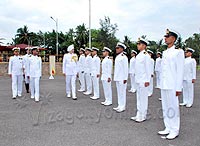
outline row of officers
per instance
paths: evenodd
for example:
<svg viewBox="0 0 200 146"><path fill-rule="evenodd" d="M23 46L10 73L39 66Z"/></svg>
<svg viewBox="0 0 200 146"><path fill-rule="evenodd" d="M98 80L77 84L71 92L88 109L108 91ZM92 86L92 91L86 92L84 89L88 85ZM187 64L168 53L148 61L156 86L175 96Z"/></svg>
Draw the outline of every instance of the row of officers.
<svg viewBox="0 0 200 146"><path fill-rule="evenodd" d="M111 53L111 49L105 46L102 51L104 60L101 61L98 55L99 49L94 47L92 48L80 49L80 58L74 52L74 45L70 45L67 49L68 53L63 56L63 71L66 81L66 96L75 100L77 99L76 92L76 79L78 76L80 83L80 88L78 91L84 93L82 94L90 96L91 100L96 100L100 98L99 87L99 80L101 79L103 86L105 101L101 102L102 105L107 106L112 105L112 88L111 83L113 79L116 84L117 92L118 106L112 109L118 112L122 112L126 110L126 94L128 77L130 74L131 86L129 92L136 93L137 103L137 112L135 116L130 119L140 123L145 121L147 117L148 105L148 97L153 95L153 83L154 71L156 75L156 88L161 89L161 96L164 125L165 126L164 130L157 132L163 139L175 139L179 134L180 124L179 100L178 97L183 91L183 103L180 104L187 107L192 107L194 95L194 83L196 79L196 61L192 58L193 49L188 47L185 51L185 55L183 49L176 49L174 44L178 37L178 34L174 31L167 29L165 36L165 42L169 48L162 53L157 51L157 58L155 63L151 56L154 54L151 50L147 50L148 41L139 37L137 44L138 53L133 49L131 53L132 57L129 65L127 56L125 54L126 46L122 43L117 43L116 48L116 54L114 70L114 78L112 79L113 62L109 55ZM29 49L27 49L27 54L23 58L19 57L19 48L14 48L14 56L10 58L9 67L9 73L12 77L12 83L13 99L17 96L21 96L22 87L23 71L25 72L25 80L27 92L28 92L28 84L30 81L31 91L31 98L35 98L35 101L39 101L39 82L41 75L41 58L37 56L38 52L37 48L32 48L32 55L29 54Z"/></svg>

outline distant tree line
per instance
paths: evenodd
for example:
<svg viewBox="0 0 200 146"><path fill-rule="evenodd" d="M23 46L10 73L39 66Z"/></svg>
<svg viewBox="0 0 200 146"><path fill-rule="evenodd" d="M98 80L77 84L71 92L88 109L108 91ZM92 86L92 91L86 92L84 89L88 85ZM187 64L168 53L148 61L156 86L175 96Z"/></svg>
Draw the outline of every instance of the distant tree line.
<svg viewBox="0 0 200 146"><path fill-rule="evenodd" d="M22 43L37 46L43 47L48 49L47 53L52 54L56 54L56 31L54 30L51 32L44 32L40 31L36 33L34 32L29 32L28 27L26 25L21 28L17 29L17 32L14 39L13 40L12 44L20 44ZM118 30L118 28L117 24L112 24L110 18L108 17L104 17L104 19L100 19L100 28L98 29L93 29L91 30L92 42L92 46L94 46L100 49L101 50L105 45L113 50L113 54L111 55L115 55L114 51L116 50L114 49L116 44L119 40L115 35ZM66 49L70 44L74 44L77 49L81 48L82 47L84 48L88 46L89 36L89 30L84 23L80 25L78 25L75 29L71 28L68 32L62 33L64 32L58 32L59 54L62 54L66 53ZM198 60L200 52L200 33L196 33L192 36L188 38L187 38L183 43L182 38L178 38L176 45L179 48L185 49L186 47L190 47L194 49L195 49L194 57ZM166 45L162 39L157 41L153 40L149 40L149 49L153 51L155 53L158 51L162 51L166 49ZM129 59L130 57L130 53L132 49L136 50L137 52L137 47L136 42L132 42L130 37L128 36L124 36L124 40L120 42L123 42L127 47L127 51L126 49ZM143 38L147 38L144 34Z"/></svg>

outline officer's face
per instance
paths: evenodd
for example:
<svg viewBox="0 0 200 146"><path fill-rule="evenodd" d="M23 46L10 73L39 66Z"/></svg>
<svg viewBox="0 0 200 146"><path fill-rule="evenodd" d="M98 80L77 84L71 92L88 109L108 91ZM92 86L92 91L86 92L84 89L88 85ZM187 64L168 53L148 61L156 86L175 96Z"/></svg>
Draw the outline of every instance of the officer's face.
<svg viewBox="0 0 200 146"><path fill-rule="evenodd" d="M30 54L29 48L26 52L28 54Z"/></svg>
<svg viewBox="0 0 200 146"><path fill-rule="evenodd" d="M33 52L33 55L38 55L39 53L40 52L36 49L37 50L33 50L32 54Z"/></svg>
<svg viewBox="0 0 200 146"><path fill-rule="evenodd" d="M103 52L103 57L104 57L108 56L108 52L106 51Z"/></svg>
<svg viewBox="0 0 200 146"><path fill-rule="evenodd" d="M119 47L116 47L116 54L121 54L119 53L123 52L123 48Z"/></svg>
<svg viewBox="0 0 200 146"><path fill-rule="evenodd" d="M160 56L160 54L157 54L157 58L161 57Z"/></svg>
<svg viewBox="0 0 200 146"><path fill-rule="evenodd" d="M185 53L186 58L187 57L191 57L192 55L192 53L188 51L186 52Z"/></svg>
<svg viewBox="0 0 200 146"><path fill-rule="evenodd" d="M92 51L92 56L95 56L97 53L97 51Z"/></svg>
<svg viewBox="0 0 200 146"><path fill-rule="evenodd" d="M165 43L168 45L174 43L175 41L176 40L174 36L169 36L165 37Z"/></svg>
<svg viewBox="0 0 200 146"><path fill-rule="evenodd" d="M83 51L79 51L79 54L82 55L83 53Z"/></svg>
<svg viewBox="0 0 200 146"><path fill-rule="evenodd" d="M15 50L14 53L14 55L17 55L15 56L19 55L19 51L17 50Z"/></svg>
<svg viewBox="0 0 200 146"><path fill-rule="evenodd" d="M135 53L133 53L132 52L131 57L135 57Z"/></svg>
<svg viewBox="0 0 200 146"><path fill-rule="evenodd" d="M85 52L86 56L87 55L91 52L87 50Z"/></svg>
<svg viewBox="0 0 200 146"><path fill-rule="evenodd" d="M137 46L138 50L140 51L145 50L146 46L146 45L142 43L138 43Z"/></svg>

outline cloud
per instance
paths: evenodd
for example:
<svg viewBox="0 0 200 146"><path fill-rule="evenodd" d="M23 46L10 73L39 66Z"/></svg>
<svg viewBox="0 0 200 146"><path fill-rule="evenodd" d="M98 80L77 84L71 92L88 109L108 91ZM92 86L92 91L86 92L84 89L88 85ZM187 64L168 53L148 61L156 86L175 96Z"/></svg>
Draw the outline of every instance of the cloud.
<svg viewBox="0 0 200 146"><path fill-rule="evenodd" d="M155 0L122 0L91 0L92 4L92 28L100 28L99 19L103 19L105 15L111 17L111 23L117 23L119 30L116 35L122 40L125 35L127 35L133 39L131 40L136 40L139 36L143 35L147 35L148 39L158 40L162 38L166 28L172 28L176 30L181 33L184 39L190 36L194 33L200 31L200 21L199 17L200 9L200 1L196 0L191 1L189 0L179 1L181 0L169 0L165 1ZM13 38L18 28L23 27L23 25L27 25L30 31L38 32L39 30L44 31L52 31L52 29L55 29L55 22L50 19L50 15L56 19L58 17L59 31L66 32L71 28L74 28L78 25L85 23L88 28L89 15L88 17L89 9L89 0L58 0L54 1L46 0L31 0L27 1L23 0L1 0L0 5L1 12L0 17L1 21L0 26L0 31L1 37L8 39L5 41L11 41L11 38Z"/></svg>

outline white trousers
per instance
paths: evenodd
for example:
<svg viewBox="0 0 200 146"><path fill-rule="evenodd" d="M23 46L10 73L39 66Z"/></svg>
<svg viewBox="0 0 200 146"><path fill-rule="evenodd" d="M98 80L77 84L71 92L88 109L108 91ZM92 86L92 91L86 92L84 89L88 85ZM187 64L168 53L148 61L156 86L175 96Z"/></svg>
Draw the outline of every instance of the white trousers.
<svg viewBox="0 0 200 146"><path fill-rule="evenodd" d="M28 84L30 83L30 79L28 79L28 77L25 73L25 83Z"/></svg>
<svg viewBox="0 0 200 146"><path fill-rule="evenodd" d="M156 87L159 88L160 88L160 72L156 72Z"/></svg>
<svg viewBox="0 0 200 146"><path fill-rule="evenodd" d="M81 84L80 87L81 90L85 91L85 73L83 72L79 72L79 76L80 84Z"/></svg>
<svg viewBox="0 0 200 146"><path fill-rule="evenodd" d="M20 95L22 94L22 89L23 79L23 75L12 75L12 91L13 97L17 97L15 96Z"/></svg>
<svg viewBox="0 0 200 146"><path fill-rule="evenodd" d="M151 77L149 86L148 87L148 96L151 96L153 93L153 77Z"/></svg>
<svg viewBox="0 0 200 146"><path fill-rule="evenodd" d="M39 90L40 84L39 86L40 78L41 77L30 77L30 85L31 93L31 97L34 97L36 101L39 101L40 93L39 95Z"/></svg>
<svg viewBox="0 0 200 146"><path fill-rule="evenodd" d="M97 78L96 76L92 76L92 81L94 93L94 97L98 97L99 99L99 77Z"/></svg>
<svg viewBox="0 0 200 146"><path fill-rule="evenodd" d="M131 84L131 89L129 90L135 91L136 89L135 76L134 74L130 74Z"/></svg>
<svg viewBox="0 0 200 146"><path fill-rule="evenodd" d="M126 92L127 84L128 83L124 84L123 81L116 81L117 92L118 100L118 107L121 108L126 108Z"/></svg>
<svg viewBox="0 0 200 146"><path fill-rule="evenodd" d="M174 90L167 90L161 89L162 105L163 115L165 128L171 132L169 133L174 133L179 134L180 124L179 101L178 97L176 95L176 91Z"/></svg>
<svg viewBox="0 0 200 146"><path fill-rule="evenodd" d="M137 83L136 86L137 87L136 90L137 106L137 112L136 117L139 118L146 119L148 108L148 88L150 87L146 87L145 88L144 83Z"/></svg>
<svg viewBox="0 0 200 146"><path fill-rule="evenodd" d="M105 99L105 102L112 103L112 93L111 82L105 81L107 80L102 80L103 87Z"/></svg>
<svg viewBox="0 0 200 146"><path fill-rule="evenodd" d="M194 96L194 83L193 85L192 81L188 81L184 80L183 83L183 103L185 103L189 105L192 105L193 104Z"/></svg>
<svg viewBox="0 0 200 146"><path fill-rule="evenodd" d="M75 80L76 82L76 75L66 75L66 94L71 94L71 90L72 92L72 96L75 97L76 97L76 85Z"/></svg>
<svg viewBox="0 0 200 146"><path fill-rule="evenodd" d="M86 82L87 92L92 93L92 82L90 73L86 73L85 76Z"/></svg>

